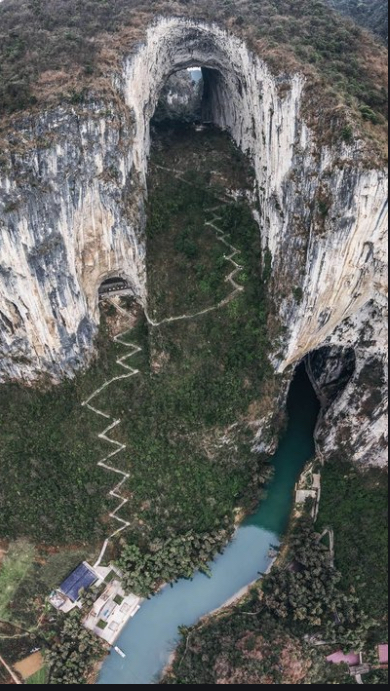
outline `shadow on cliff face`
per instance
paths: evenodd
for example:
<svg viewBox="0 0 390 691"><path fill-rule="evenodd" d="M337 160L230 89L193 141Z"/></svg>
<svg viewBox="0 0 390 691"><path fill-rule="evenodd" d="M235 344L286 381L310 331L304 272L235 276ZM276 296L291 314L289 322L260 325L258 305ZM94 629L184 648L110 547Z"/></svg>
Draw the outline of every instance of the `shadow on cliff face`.
<svg viewBox="0 0 390 691"><path fill-rule="evenodd" d="M180 126L184 124L211 124L222 119L222 114L226 105L224 98L226 94L226 85L222 73L216 68L194 66L174 72L165 83L161 91L158 103L152 121L152 125L173 124ZM242 95L242 90L238 84L240 95Z"/></svg>
<svg viewBox="0 0 390 691"><path fill-rule="evenodd" d="M308 375L316 393L324 410L328 409L337 399L343 392L353 376L356 369L356 357L354 349L350 347L325 346L307 355L304 361Z"/></svg>
<svg viewBox="0 0 390 691"><path fill-rule="evenodd" d="M202 110L204 94L204 84L202 70L200 67L194 67L173 73L168 79L162 89L155 113L151 122L155 126L166 124L175 125L179 126L185 124L200 124L202 121Z"/></svg>

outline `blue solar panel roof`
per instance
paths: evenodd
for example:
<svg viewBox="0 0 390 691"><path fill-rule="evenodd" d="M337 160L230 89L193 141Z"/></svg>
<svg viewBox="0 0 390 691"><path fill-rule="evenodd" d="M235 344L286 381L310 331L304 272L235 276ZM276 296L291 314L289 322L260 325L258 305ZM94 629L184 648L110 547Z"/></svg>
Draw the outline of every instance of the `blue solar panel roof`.
<svg viewBox="0 0 390 691"><path fill-rule="evenodd" d="M93 571L86 563L83 563L78 566L74 572L67 577L60 587L61 591L74 602L78 600L81 589L87 589L97 580L97 576Z"/></svg>

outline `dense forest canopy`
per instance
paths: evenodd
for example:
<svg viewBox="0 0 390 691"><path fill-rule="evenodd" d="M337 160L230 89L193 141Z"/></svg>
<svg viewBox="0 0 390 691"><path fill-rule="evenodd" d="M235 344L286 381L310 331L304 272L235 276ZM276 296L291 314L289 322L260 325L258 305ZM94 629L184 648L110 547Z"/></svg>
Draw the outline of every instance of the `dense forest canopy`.
<svg viewBox="0 0 390 691"><path fill-rule="evenodd" d="M387 0L328 0L329 4L337 10L352 17L355 21L379 35L385 42L388 42L388 5Z"/></svg>

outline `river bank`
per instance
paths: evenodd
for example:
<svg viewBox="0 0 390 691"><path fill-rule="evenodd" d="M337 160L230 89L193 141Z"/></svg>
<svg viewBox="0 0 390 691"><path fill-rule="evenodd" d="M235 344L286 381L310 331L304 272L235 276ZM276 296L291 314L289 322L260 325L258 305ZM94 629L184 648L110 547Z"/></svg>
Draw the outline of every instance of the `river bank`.
<svg viewBox="0 0 390 691"><path fill-rule="evenodd" d="M223 604L205 616L198 622L197 629L199 631L203 627L208 625L213 618L220 615L226 617L233 613L233 609L238 604L243 605L247 597L253 588L260 586L262 578L257 578L239 591ZM287 530L286 535L293 531L294 526L302 516L303 512L303 507L298 492L296 492ZM287 555L289 550L289 542L286 538L281 545L279 552L273 557L271 562L263 575L265 577L270 574L273 568L283 562ZM170 657L169 661L162 674L162 678L168 676L173 669L174 664L177 659L178 651L177 649ZM303 484L309 471L313 465L313 461L309 460L302 471L300 476L297 481L296 488ZM258 595L259 603L262 598L262 594L259 590ZM318 462L323 462L318 457Z"/></svg>
<svg viewBox="0 0 390 691"><path fill-rule="evenodd" d="M295 484L306 462L312 458L315 452L313 434L320 406L302 367L298 372L291 386L288 403L289 423L287 430L272 461L275 470L274 477L269 485L267 496L261 504L257 512L245 520L224 552L210 565L211 579L198 572L191 581L180 581L167 588L146 603L118 640L118 645L126 654L126 660L111 655L106 659L97 683L127 683L134 684L157 683L180 639L178 632L180 626L190 627L212 612L226 607L226 603L233 602L265 572L274 561L271 550L279 547L290 520Z"/></svg>

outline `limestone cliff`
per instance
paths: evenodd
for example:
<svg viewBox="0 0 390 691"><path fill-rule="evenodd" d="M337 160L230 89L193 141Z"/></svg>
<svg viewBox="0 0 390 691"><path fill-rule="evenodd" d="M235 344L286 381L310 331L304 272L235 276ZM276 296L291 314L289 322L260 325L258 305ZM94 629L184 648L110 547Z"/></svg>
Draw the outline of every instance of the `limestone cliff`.
<svg viewBox="0 0 390 691"><path fill-rule="evenodd" d="M285 371L322 344L348 345L357 349L357 378L369 356L383 363L386 338L383 322L386 296L386 174L382 169L368 169L360 155L361 143L341 144L337 150L321 145L305 122L302 106L305 80L299 73L275 78L263 61L249 51L244 42L218 26L184 19L158 19L148 31L145 42L124 60L122 70L115 75L116 101L106 105L98 102L44 112L38 117L24 120L2 155L0 173L0 381L10 378L32 380L47 372L55 379L74 372L90 355L99 318L98 287L105 278L118 275L127 279L139 300L146 301L143 225L150 137L149 124L165 81L175 71L196 65L205 67L204 110L214 123L230 131L237 144L250 155L256 173L263 247L273 254L272 290L285 332L275 340L273 361L278 370ZM361 401L350 402L347 391L338 402L335 415L350 415L350 454L365 461L384 462L380 442L383 435L383 399L373 413L376 423L367 417L361 422ZM337 444L332 431L322 442L327 450ZM373 332L367 346L368 321Z"/></svg>
<svg viewBox="0 0 390 691"><path fill-rule="evenodd" d="M45 113L36 119L26 119L21 125L7 154L6 164L0 169L0 378L33 380L45 372L55 379L71 374L85 362L91 349L99 317L97 291L102 280L114 274L128 278L139 296L144 298L144 247L142 236L144 190L140 189L132 155L132 121L105 104L90 103L85 109L63 109Z"/></svg>

